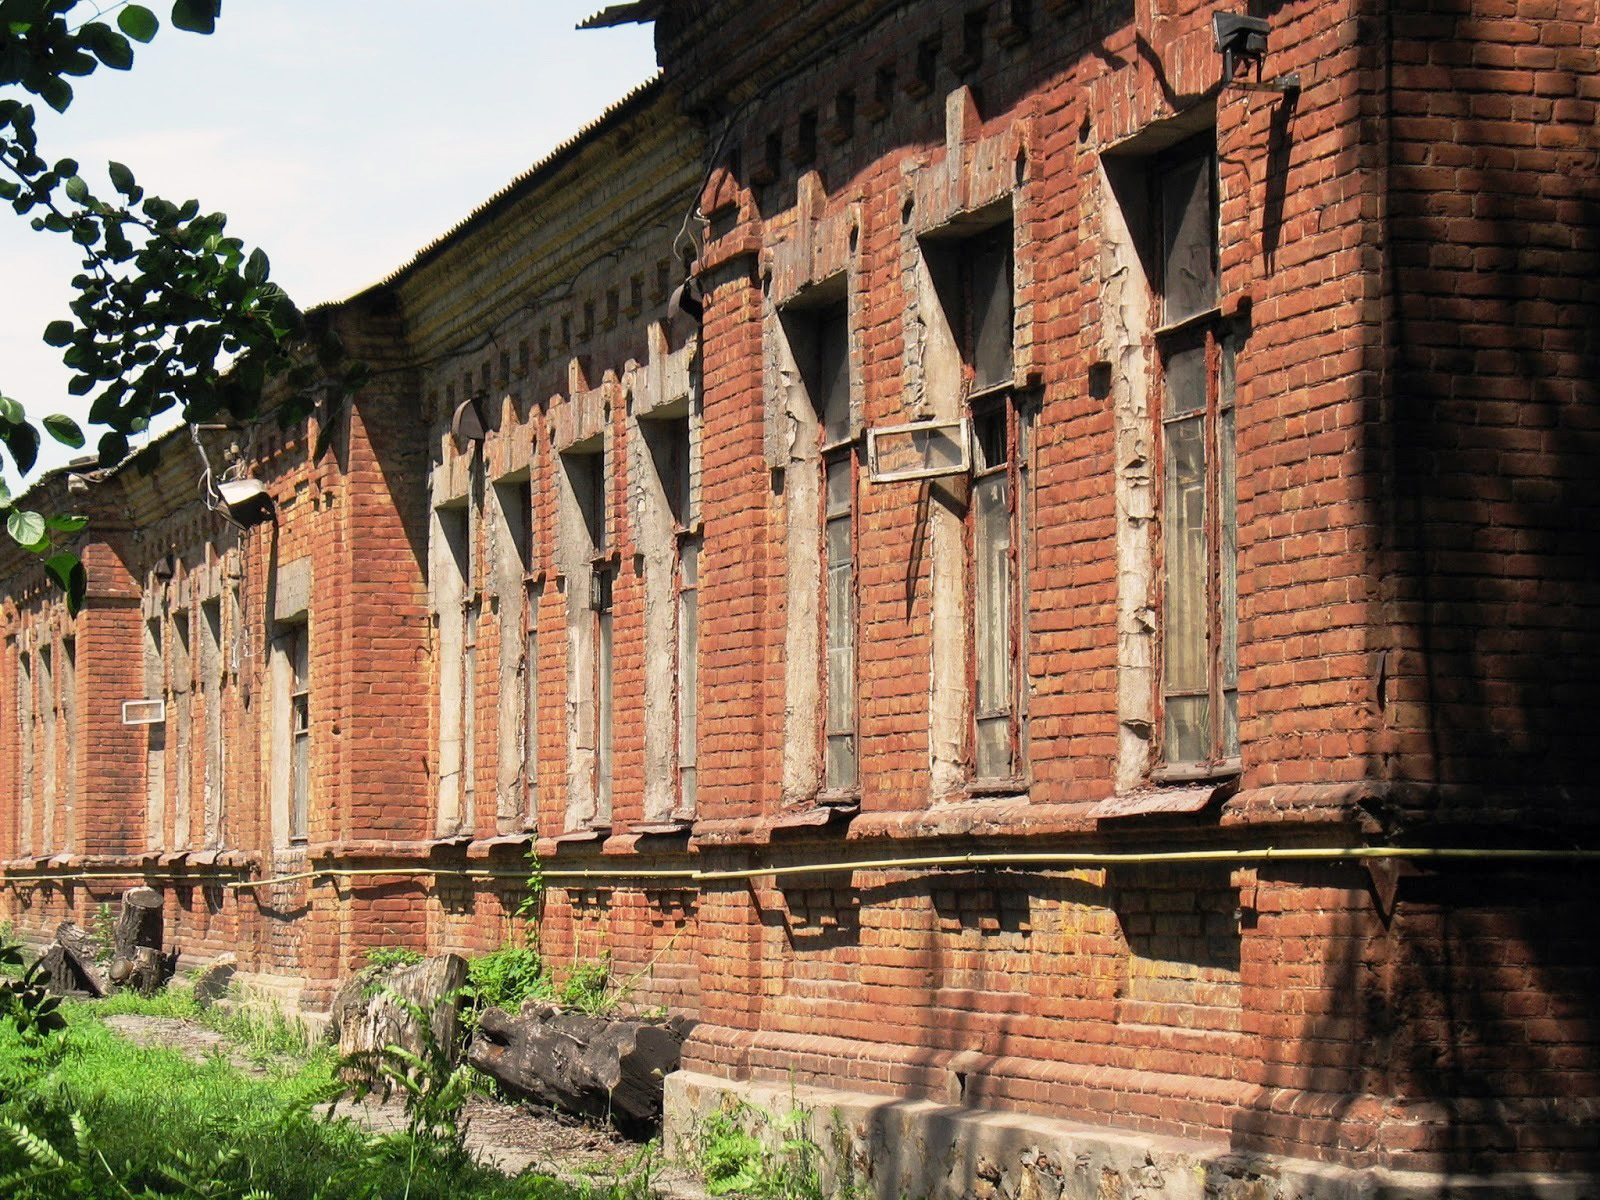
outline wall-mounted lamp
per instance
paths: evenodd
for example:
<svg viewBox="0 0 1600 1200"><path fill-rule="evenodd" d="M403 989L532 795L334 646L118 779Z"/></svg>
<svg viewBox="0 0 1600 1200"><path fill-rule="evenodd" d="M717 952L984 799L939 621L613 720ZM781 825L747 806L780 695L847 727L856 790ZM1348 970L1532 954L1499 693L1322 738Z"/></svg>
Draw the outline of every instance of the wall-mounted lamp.
<svg viewBox="0 0 1600 1200"><path fill-rule="evenodd" d="M1298 73L1292 73L1267 81L1261 79L1262 68L1268 48L1269 22L1262 18L1226 13L1214 13L1212 20L1215 48L1222 56L1221 86L1283 93L1299 90L1301 85ZM1235 80L1241 66L1254 66L1254 80Z"/></svg>
<svg viewBox="0 0 1600 1200"><path fill-rule="evenodd" d="M262 483L253 478L244 477L219 482L216 486L225 518L243 530L273 520L275 515L274 502Z"/></svg>
<svg viewBox="0 0 1600 1200"><path fill-rule="evenodd" d="M470 444L484 441L488 430L488 422L485 417L484 406L487 398L482 392L466 398L456 408L451 419L451 432L458 451L465 452Z"/></svg>
<svg viewBox="0 0 1600 1200"><path fill-rule="evenodd" d="M690 275L672 292L668 302L668 322L684 315L697 324L701 321L704 309L702 288L697 277Z"/></svg>

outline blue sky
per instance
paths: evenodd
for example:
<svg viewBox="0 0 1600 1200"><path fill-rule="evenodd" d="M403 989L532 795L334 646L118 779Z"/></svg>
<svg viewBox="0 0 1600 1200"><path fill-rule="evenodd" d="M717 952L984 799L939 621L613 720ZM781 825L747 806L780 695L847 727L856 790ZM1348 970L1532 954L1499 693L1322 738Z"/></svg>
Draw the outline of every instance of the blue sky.
<svg viewBox="0 0 1600 1200"><path fill-rule="evenodd" d="M42 152L47 158L74 157L91 183L106 191L105 162L127 163L146 190L178 202L191 197L229 215L229 232L269 253L273 277L303 306L347 297L382 278L655 72L650 26L578 32L573 27L607 0L383 0L230 0L209 38L166 27L167 4L144 0L165 22L154 42L138 48L132 72L100 71L76 83L77 99L64 117L40 117ZM40 336L47 322L64 317L78 258L68 237L38 233L0 206L0 391L22 402L34 418L59 410L81 418L88 405L64 390L70 374ZM35 474L78 455L46 438ZM7 483L17 484L7 459Z"/></svg>

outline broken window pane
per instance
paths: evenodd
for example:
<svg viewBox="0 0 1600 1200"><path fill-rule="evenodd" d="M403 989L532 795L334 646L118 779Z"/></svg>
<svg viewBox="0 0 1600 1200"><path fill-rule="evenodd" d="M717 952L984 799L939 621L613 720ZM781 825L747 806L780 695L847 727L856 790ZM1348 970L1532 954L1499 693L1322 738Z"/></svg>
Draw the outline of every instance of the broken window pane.
<svg viewBox="0 0 1600 1200"><path fill-rule="evenodd" d="M822 443L828 445L848 440L851 436L848 329L847 306L840 304L819 315L816 321L816 345L817 361L815 373L816 387L812 397L822 425Z"/></svg>
<svg viewBox="0 0 1600 1200"><path fill-rule="evenodd" d="M1209 134L1203 147L1179 152L1185 155L1168 161L1159 178L1162 237L1162 284L1164 324L1171 325L1214 307L1217 302L1217 221L1213 198L1214 157Z"/></svg>
<svg viewBox="0 0 1600 1200"><path fill-rule="evenodd" d="M968 243L968 283L971 307L970 359L974 377L974 388L978 390L1008 384L1012 376L1013 314L1013 294L1011 244L1011 225L1007 223Z"/></svg>

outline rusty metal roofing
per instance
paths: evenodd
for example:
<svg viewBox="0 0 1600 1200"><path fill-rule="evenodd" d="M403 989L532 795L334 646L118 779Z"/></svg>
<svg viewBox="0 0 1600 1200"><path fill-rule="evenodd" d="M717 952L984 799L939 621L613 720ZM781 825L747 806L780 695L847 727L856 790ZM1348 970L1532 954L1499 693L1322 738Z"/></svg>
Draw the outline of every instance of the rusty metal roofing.
<svg viewBox="0 0 1600 1200"><path fill-rule="evenodd" d="M553 175L598 134L643 110L662 88L662 75L658 73L606 109L603 113L490 197L449 230L422 248L407 262L379 282L356 293L351 299L379 289L392 286L441 252L447 246L509 206L527 192Z"/></svg>

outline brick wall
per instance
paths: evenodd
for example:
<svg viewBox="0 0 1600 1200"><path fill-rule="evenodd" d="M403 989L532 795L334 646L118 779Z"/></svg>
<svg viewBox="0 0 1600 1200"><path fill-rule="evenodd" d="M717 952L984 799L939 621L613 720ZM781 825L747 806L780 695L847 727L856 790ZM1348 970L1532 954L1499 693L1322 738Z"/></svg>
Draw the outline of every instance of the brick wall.
<svg viewBox="0 0 1600 1200"><path fill-rule="evenodd" d="M1582 2L1273 5L1266 76L1299 73L1298 92L1217 90L1209 4L830 2L793 10L749 4L664 5L658 31L666 81L645 86L373 290L327 314L377 373L320 459L311 427L260 436L247 455L278 503L279 524L230 540L192 500L199 462L182 438L163 441L154 475L125 468L109 483L133 520L90 535L94 603L70 627L21 558L7 558L4 632L76 629L80 710L116 799L80 808L84 854L160 882L180 941L198 957L228 947L317 1006L374 945L481 952L534 934L559 973L604 959L632 1002L692 1012L688 1065L729 1080L807 1083L1022 1111L1349 1166L1482 1172L1594 1169L1597 961L1580 936L1596 897L1581 862L1338 860L1360 846L1564 849L1590 844L1578 722L1593 704L1595 575L1581 537L1594 520L1594 11ZM871 482L860 445L850 513L858 787L823 788L822 546L819 423L784 318L845 303L851 431L976 414L939 253L997 227L1011 229L1010 556L1017 767L1001 778L979 772L975 749L977 538L967 480ZM1177 635L1164 579L1178 553L1161 422L1171 349L1145 205L1167 151L1197 137L1216 141L1217 306L1188 328L1234 346L1239 761L1165 762L1161 665ZM242 657L221 708L236 743L224 849L146 844L145 742L105 700L144 689L143 622L228 582L237 563ZM298 570L306 578L315 790L304 842L284 833L282 672L271 647ZM9 871L63 876L7 888L1 911L34 932L115 892L23 854L21 805L0 820ZM699 543L697 698L679 686L680 553ZM589 591L596 569L610 579L610 811L601 787L600 634ZM687 511L671 513L646 421L684 421ZM688 212L705 314L665 319ZM169 749L161 828L206 827L203 795L180 796ZM310 869L369 872L227 891L217 880ZM536 929L520 913L532 849L544 884ZM573 487L604 460L599 525ZM8 733L4 785L20 796L22 748ZM451 436L463 404L486 425L481 439ZM17 652L7 644L0 706L16 694ZM503 510L526 499L526 550ZM698 717L693 760L682 742L685 705ZM465 520L458 561L441 523Z"/></svg>

